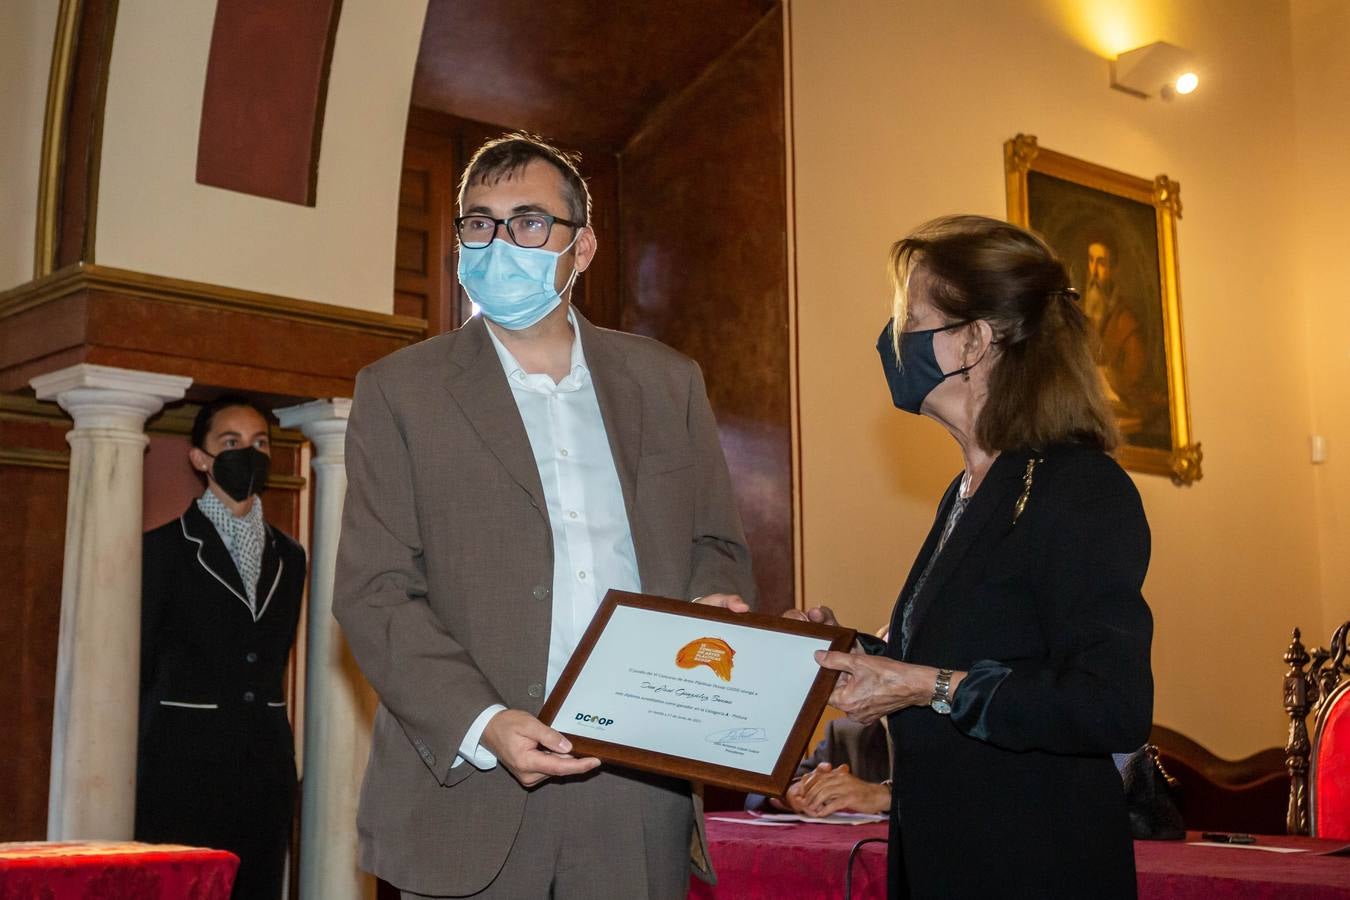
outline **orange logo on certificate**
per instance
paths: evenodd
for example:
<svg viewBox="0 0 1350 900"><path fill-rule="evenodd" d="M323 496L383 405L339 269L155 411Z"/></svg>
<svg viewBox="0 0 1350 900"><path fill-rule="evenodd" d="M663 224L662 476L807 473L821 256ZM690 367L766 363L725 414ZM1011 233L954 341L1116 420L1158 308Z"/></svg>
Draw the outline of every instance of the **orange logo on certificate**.
<svg viewBox="0 0 1350 900"><path fill-rule="evenodd" d="M731 681L734 651L727 642L719 638L703 637L690 642L680 649L676 655L675 662L681 668L691 669L700 665L708 666L723 681Z"/></svg>

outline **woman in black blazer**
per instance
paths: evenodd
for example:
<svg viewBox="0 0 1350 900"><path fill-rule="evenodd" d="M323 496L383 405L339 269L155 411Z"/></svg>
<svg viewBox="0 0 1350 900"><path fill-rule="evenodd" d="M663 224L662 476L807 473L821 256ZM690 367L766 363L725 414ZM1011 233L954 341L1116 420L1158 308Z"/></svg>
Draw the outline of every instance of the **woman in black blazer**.
<svg viewBox="0 0 1350 900"><path fill-rule="evenodd" d="M1135 486L1109 455L1118 438L1093 355L1090 326L1062 266L1043 242L1026 231L998 220L964 215L934 220L892 249L898 337L889 323L878 344L894 403L941 422L961 445L966 467L952 482L894 609L890 640L877 655L818 653L822 666L843 671L830 702L861 722L888 716L894 745L889 887L892 898L1133 898L1136 894L1134 860L1122 785L1109 754L1134 750L1146 740L1152 718L1151 615L1140 593L1149 557L1149 530ZM806 614L818 622L834 620L823 606Z"/></svg>
<svg viewBox="0 0 1350 900"><path fill-rule="evenodd" d="M141 685L136 827L137 840L211 847L234 852L241 860L232 896L238 900L274 900L281 896L284 861L290 838L296 783L293 738L287 714L284 676L295 635L306 573L305 552L295 541L263 521L259 493L266 482L269 456L267 419L243 397L226 397L202 408L194 428L190 460L208 479L207 491L178 518L144 535Z"/></svg>

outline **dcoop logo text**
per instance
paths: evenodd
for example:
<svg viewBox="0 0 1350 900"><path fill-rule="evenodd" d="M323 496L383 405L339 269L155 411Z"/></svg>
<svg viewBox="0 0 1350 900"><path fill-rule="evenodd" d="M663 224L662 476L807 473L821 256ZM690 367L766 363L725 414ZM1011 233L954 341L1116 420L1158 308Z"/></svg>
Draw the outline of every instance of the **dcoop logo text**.
<svg viewBox="0 0 1350 900"><path fill-rule="evenodd" d="M602 716L582 713L577 713L575 717L576 721L587 723L603 727L606 727L613 724L613 719Z"/></svg>

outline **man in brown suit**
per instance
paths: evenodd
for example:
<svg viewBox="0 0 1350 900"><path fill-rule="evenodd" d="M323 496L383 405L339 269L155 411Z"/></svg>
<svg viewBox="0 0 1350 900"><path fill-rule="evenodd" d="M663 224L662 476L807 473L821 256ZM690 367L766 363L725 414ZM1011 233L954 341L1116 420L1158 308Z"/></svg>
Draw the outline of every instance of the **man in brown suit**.
<svg viewBox="0 0 1350 900"><path fill-rule="evenodd" d="M463 327L386 357L358 375L347 440L348 490L338 559L334 608L356 659L380 697L358 818L362 866L402 889L404 896L684 898L692 848L703 847L688 784L572 757L567 739L535 718L606 589L615 587L746 610L753 591L749 559L711 409L697 364L655 341L591 326L568 302L572 283L597 252L586 188L570 157L529 135L509 135L484 145L470 162L460 188L460 282L483 311Z"/></svg>

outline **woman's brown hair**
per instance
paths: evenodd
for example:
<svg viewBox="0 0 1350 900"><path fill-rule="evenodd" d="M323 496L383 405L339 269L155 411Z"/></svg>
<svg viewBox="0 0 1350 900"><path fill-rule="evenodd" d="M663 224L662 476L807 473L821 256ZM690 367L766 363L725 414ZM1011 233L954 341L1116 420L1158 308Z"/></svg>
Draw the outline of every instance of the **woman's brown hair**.
<svg viewBox="0 0 1350 900"><path fill-rule="evenodd" d="M953 321L985 320L993 330L996 353L990 370L987 399L976 423L976 439L989 452L1038 447L1065 441L1086 443L1110 452L1120 440L1095 361L1095 332L1077 300L1064 267L1040 238L1024 229L996 219L971 214L935 218L892 246L890 258L895 295L894 309L897 355L900 331L909 311L908 287L912 273L921 268L928 277L931 304Z"/></svg>

